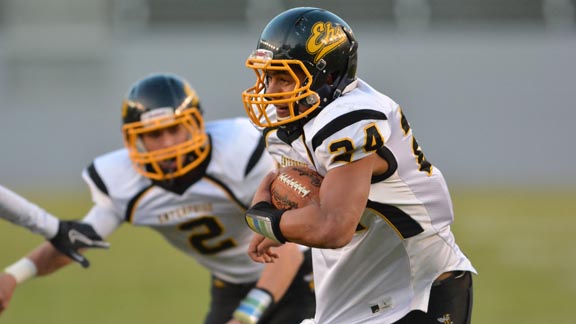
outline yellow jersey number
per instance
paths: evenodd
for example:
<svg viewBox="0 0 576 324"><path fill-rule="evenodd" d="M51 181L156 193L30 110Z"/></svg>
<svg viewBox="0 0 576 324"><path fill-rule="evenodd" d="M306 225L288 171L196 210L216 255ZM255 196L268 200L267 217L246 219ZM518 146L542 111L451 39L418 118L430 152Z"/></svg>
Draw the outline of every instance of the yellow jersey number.
<svg viewBox="0 0 576 324"><path fill-rule="evenodd" d="M331 154L336 154L333 159L333 162L352 162L352 155L355 150L355 147L352 140L348 138L344 138L346 139L341 139L334 142L330 143L329 148ZM364 143L363 147L366 152L375 151L384 145L384 140L377 127L375 124L370 124L364 129L365 137Z"/></svg>

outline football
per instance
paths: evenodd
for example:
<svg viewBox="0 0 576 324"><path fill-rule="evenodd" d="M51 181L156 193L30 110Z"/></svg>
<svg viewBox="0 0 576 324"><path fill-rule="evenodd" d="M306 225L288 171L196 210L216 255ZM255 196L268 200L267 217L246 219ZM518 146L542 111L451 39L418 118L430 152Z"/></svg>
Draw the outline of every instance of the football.
<svg viewBox="0 0 576 324"><path fill-rule="evenodd" d="M319 192L323 177L314 170L306 167L298 166L287 166L279 169L276 177L272 182L270 188L272 204L279 209L294 209L303 207L314 201L319 202Z"/></svg>

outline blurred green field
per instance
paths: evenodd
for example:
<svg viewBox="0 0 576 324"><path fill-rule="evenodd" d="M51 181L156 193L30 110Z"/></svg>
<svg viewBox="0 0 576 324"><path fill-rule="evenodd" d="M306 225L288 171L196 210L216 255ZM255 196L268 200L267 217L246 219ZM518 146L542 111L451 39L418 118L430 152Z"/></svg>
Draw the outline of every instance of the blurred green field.
<svg viewBox="0 0 576 324"><path fill-rule="evenodd" d="M576 197L576 190L548 190L540 192L505 189L452 189L455 209L457 216L454 230L460 246L472 260L481 275L475 277L475 305L472 323L549 323L562 324L575 323L570 310L576 297L576 208L573 201ZM43 323L51 324L154 323L201 323L208 304L208 273L197 265L194 260L173 249L151 230L125 225L108 239L113 246L109 251L93 250L88 253L93 266L87 271L75 264L49 277L29 281L17 289L9 309L0 317L0 323L28 324ZM42 241L39 237L2 220L0 224L0 264L5 266L18 259ZM81 191L73 195L53 194L22 194L62 218L75 218L82 215L89 206L88 194Z"/></svg>

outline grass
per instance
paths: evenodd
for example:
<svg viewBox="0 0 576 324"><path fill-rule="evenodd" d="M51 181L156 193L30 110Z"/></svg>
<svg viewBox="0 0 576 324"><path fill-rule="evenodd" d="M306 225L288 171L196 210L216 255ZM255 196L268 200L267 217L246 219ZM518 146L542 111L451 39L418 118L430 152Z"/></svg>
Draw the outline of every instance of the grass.
<svg viewBox="0 0 576 324"><path fill-rule="evenodd" d="M562 324L573 323L571 308L576 296L576 208L572 201L576 196L576 190L544 190L540 192L501 188L497 189L452 189L456 218L453 228L459 245L471 259L480 274L474 277L475 300L473 323L549 323ZM85 270L74 264L48 277L30 280L18 288L9 309L0 317L0 323L32 324L39 323L81 323L86 324L99 323L201 323L208 304L209 274L192 259L169 246L160 236L150 230L125 225L108 239L113 244L109 251L95 250L89 251L92 268ZM4 266L15 261L43 241L39 237L3 221L0 224L0 263ZM62 218L76 218L82 215L89 205L88 197L69 196L41 193L24 195Z"/></svg>
<svg viewBox="0 0 576 324"><path fill-rule="evenodd" d="M47 277L31 280L18 287L9 308L0 318L0 323L31 324L40 323L57 324L78 323L86 324L119 323L201 323L208 306L209 273L192 259L173 248L156 233L147 228L139 228L126 224L108 238L112 245L109 250L90 250L87 254L92 265L88 270L73 264ZM17 260L42 242L42 238L2 220L0 226L0 261L3 267ZM79 218L90 205L88 198L58 196L53 198L26 194L25 196L62 218Z"/></svg>
<svg viewBox="0 0 576 324"><path fill-rule="evenodd" d="M557 324L574 322L571 308L576 297L576 230L576 208L572 201L576 196L576 190L563 191L557 190L537 192L520 190L485 190L457 192L454 196L454 202L457 218L453 228L460 246L470 257L479 273L475 278L475 303L473 315L473 323L553 323Z"/></svg>

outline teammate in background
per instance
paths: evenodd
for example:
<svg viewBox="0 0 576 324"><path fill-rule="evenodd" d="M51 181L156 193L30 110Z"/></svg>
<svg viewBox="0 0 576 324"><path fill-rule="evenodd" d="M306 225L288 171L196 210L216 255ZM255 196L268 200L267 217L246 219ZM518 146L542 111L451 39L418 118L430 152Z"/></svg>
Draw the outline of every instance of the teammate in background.
<svg viewBox="0 0 576 324"><path fill-rule="evenodd" d="M229 119L204 123L198 97L187 81L178 76L170 74L153 74L138 81L131 87L122 105L123 131L125 148L97 157L82 173L91 191L94 205L83 220L105 238L125 222L137 226L147 226L155 230L176 248L194 258L212 273L210 310L205 319L205 324L244 323L297 323L312 315L315 307L314 294L311 288L311 258L309 249L295 244L287 244L275 251L283 257L279 262L265 265L254 262L246 253L253 233L245 224L244 214L262 178L277 165L266 152L261 134L255 130L247 118ZM28 256L38 269L38 275L47 275L67 263L54 253L51 245L42 245ZM0 287L7 278L0 277Z"/></svg>
<svg viewBox="0 0 576 324"><path fill-rule="evenodd" d="M415 139L408 121L397 103L356 77L358 44L349 25L333 13L318 8L292 8L271 19L261 34L257 47L245 64L257 74L256 85L242 93L247 115L265 134L267 149L281 166L300 165L311 167L324 176L320 191L320 202L292 210L278 210L271 206L269 188L273 174L265 178L255 196L253 205L246 213L247 224L256 232L248 252L256 262L268 262L280 257L269 248L292 242L312 247L317 308L314 319L305 323L333 324L370 323L378 324L393 323L469 323L472 309L472 265L456 244L450 226L454 218L451 200L447 185L440 171L427 160Z"/></svg>
<svg viewBox="0 0 576 324"><path fill-rule="evenodd" d="M90 263L78 250L84 248L109 248L109 243L102 241L101 237L95 232L91 225L75 221L66 221L60 220L43 209L5 187L0 186L0 217L30 230L45 237L52 245L58 251L80 264L85 268L89 267ZM18 283L36 275L37 269L33 262L29 258L24 258L4 270L5 274L1 275L4 279L0 285L0 313L7 308L13 291Z"/></svg>

